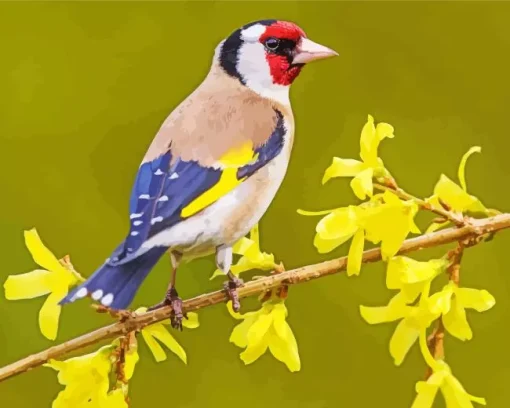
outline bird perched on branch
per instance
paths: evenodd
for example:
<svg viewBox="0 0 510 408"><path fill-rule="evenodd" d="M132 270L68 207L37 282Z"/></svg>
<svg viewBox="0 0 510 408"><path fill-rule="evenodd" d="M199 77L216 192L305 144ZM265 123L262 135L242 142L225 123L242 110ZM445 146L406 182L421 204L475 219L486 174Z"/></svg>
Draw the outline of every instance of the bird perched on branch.
<svg viewBox="0 0 510 408"><path fill-rule="evenodd" d="M113 309L124 309L130 304L142 282L164 253L169 253L173 269L169 287L163 302L155 306L172 305L172 326L180 327L183 316L182 303L175 288L177 268L181 262L215 253L217 266L229 277L225 287L236 309L240 308L235 291L243 283L230 272L233 244L248 233L267 210L281 184L287 169L293 143L294 121L289 99L289 88L306 63L338 55L333 50L309 40L303 30L293 23L274 20L264 20L248 24L235 31L217 46L209 73L203 81L167 118L156 135L139 168L130 199L130 232L109 258L88 280L72 291L60 303L66 303L88 296Z"/></svg>

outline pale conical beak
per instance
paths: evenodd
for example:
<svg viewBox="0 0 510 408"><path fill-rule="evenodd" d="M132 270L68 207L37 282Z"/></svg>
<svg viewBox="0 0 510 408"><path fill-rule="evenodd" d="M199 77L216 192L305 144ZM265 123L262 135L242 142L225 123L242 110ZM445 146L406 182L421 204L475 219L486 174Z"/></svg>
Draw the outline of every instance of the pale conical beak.
<svg viewBox="0 0 510 408"><path fill-rule="evenodd" d="M328 57L338 56L338 53L331 49L319 44L312 41L304 37L296 48L297 53L294 56L292 63L295 64L301 63L302 64L321 59L330 58Z"/></svg>

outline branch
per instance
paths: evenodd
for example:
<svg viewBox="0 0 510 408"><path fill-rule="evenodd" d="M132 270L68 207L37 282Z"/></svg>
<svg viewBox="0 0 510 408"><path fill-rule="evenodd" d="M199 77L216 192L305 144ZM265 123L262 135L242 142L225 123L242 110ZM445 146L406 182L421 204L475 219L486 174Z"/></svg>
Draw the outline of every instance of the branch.
<svg viewBox="0 0 510 408"><path fill-rule="evenodd" d="M43 364L49 360L59 358L69 353L101 341L141 329L146 326L170 318L171 307L166 306L98 329L20 360L0 369L0 381L30 370ZM485 219L472 220L461 228L454 227L429 234L406 240L400 249L399 254L407 253L454 242L465 241L504 229L510 228L510 212ZM240 298L253 296L284 285L296 284L305 282L344 271L347 266L347 256L337 259L315 264L276 274L248 282L238 290ZM186 300L183 304L183 311L191 311L228 301L225 291L215 291ZM371 263L381 260L381 252L379 247L363 252L363 263Z"/></svg>

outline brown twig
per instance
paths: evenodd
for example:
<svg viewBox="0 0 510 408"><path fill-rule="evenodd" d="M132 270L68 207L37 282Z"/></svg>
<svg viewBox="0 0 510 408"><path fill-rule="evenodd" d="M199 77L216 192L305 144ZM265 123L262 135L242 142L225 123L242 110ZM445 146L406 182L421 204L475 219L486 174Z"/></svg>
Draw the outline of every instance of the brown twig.
<svg viewBox="0 0 510 408"><path fill-rule="evenodd" d="M171 313L171 307L166 306L98 329L20 360L0 369L0 381L4 380L39 366L51 359L59 358L69 353L104 340L108 339L141 329L146 326L169 318ZM472 237L493 233L503 229L510 228L510 214L501 214L486 219L476 220L460 228L453 227L407 240L402 245L399 254L407 253L454 242L462 241ZM317 264L309 265L248 282L238 290L240 298L252 296L286 285L302 283L344 271L347 265L347 256ZM203 294L183 302L183 310L189 312L220 303L226 302L228 298L224 291L216 291L207 294ZM368 250L363 253L363 263L369 263L381 260L381 253L380 248Z"/></svg>

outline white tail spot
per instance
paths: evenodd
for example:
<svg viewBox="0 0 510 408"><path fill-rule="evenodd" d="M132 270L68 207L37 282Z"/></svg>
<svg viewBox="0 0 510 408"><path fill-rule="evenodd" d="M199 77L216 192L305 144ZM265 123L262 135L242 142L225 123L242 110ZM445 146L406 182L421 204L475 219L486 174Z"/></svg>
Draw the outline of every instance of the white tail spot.
<svg viewBox="0 0 510 408"><path fill-rule="evenodd" d="M132 231L130 235L132 236L136 236L140 233L137 231Z"/></svg>
<svg viewBox="0 0 510 408"><path fill-rule="evenodd" d="M180 178L179 177L178 173L174 172L174 174L173 172L169 178L169 179L173 180L174 179Z"/></svg>
<svg viewBox="0 0 510 408"><path fill-rule="evenodd" d="M169 200L168 196L166 195L161 196L158 200L160 202L165 202Z"/></svg>
<svg viewBox="0 0 510 408"><path fill-rule="evenodd" d="M100 289L92 293L92 299L97 300L99 300L103 295L103 291Z"/></svg>
<svg viewBox="0 0 510 408"><path fill-rule="evenodd" d="M75 297L77 298L81 298L85 297L88 293L88 291L86 287L82 287L76 292Z"/></svg>
<svg viewBox="0 0 510 408"><path fill-rule="evenodd" d="M134 213L130 215L130 219L140 218L143 214L144 213Z"/></svg>
<svg viewBox="0 0 510 408"><path fill-rule="evenodd" d="M144 222L140 220L136 220L138 221L134 221L133 224L134 226L138 226L142 224Z"/></svg>
<svg viewBox="0 0 510 408"><path fill-rule="evenodd" d="M162 175L163 173L164 172L160 170L162 169L157 169L155 173L154 171L154 175Z"/></svg>
<svg viewBox="0 0 510 408"><path fill-rule="evenodd" d="M102 298L101 303L105 306L110 306L114 299L114 295L111 293L109 293Z"/></svg>
<svg viewBox="0 0 510 408"><path fill-rule="evenodd" d="M149 194L143 194L139 196L139 199L149 199L151 198Z"/></svg>

